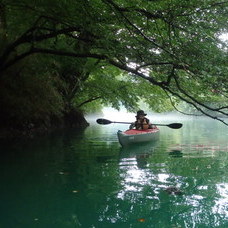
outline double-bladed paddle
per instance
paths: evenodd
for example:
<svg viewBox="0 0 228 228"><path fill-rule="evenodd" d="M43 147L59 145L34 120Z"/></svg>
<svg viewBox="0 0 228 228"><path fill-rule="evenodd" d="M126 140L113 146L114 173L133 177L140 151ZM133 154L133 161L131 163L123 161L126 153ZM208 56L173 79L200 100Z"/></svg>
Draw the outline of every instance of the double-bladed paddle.
<svg viewBox="0 0 228 228"><path fill-rule="evenodd" d="M105 125L113 123L128 124L132 124L132 122L124 122L112 121L105 119L98 119L95 121L99 124ZM178 129L182 127L182 124L180 123L172 123L170 124L155 124L153 125L160 126L166 126L170 128L177 129Z"/></svg>

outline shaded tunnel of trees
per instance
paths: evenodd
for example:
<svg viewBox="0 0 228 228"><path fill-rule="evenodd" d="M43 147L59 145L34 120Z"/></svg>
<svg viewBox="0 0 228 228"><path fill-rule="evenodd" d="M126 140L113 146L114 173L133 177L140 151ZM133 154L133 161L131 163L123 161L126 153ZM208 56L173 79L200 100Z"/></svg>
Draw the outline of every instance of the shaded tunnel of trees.
<svg viewBox="0 0 228 228"><path fill-rule="evenodd" d="M35 1L23 0L19 1L9 0L0 0L0 127L17 129L48 128L55 126L86 126L88 122L84 118L84 113L100 111L103 106L111 106L118 109L122 105L130 111L138 110L138 101L146 102L152 110L158 112L175 110L187 114L205 115L218 120L228 125L227 119L228 113L227 41L222 41L219 37L227 32L228 1L196 0L189 1L185 0L128 1L118 0L80 0L76 1L46 0ZM188 104L187 109L182 103Z"/></svg>

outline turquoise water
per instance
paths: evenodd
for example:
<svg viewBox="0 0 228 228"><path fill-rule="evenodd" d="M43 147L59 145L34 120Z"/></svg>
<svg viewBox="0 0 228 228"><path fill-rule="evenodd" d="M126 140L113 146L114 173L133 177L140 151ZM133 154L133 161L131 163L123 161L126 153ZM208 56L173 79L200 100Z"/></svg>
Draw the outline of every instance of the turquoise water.
<svg viewBox="0 0 228 228"><path fill-rule="evenodd" d="M156 142L122 149L117 140L116 131L125 129L127 125L110 125L104 126L93 124L84 131L68 131L41 138L28 141L1 145L0 176L0 228L16 228L51 227L60 228L83 227L87 228L132 227L156 227L161 228L172 227L228 227L228 127L214 121L198 119L199 120L183 120L184 125L182 129L176 130L161 126L160 139ZM182 194L168 193L166 188L174 186L180 190Z"/></svg>

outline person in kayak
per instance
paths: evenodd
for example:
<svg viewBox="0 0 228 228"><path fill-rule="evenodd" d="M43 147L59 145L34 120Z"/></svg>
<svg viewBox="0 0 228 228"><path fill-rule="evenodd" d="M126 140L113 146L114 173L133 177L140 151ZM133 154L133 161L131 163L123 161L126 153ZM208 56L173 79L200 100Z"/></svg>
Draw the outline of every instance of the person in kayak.
<svg viewBox="0 0 228 228"><path fill-rule="evenodd" d="M144 116L148 115L146 113L145 114L143 110L139 110L137 113L136 117L136 121L135 122L131 124L129 128L132 129L134 128L138 130L144 130L153 128L152 124L151 124L149 119Z"/></svg>

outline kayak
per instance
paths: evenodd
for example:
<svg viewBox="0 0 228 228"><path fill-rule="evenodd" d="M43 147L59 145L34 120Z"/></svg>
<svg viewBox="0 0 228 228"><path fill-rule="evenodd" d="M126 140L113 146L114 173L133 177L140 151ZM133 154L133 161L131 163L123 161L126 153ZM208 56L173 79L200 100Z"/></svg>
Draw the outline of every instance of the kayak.
<svg viewBox="0 0 228 228"><path fill-rule="evenodd" d="M117 132L119 143L123 146L124 146L137 143L145 142L149 142L157 140L159 135L159 129L156 127L152 129L143 130L129 129L131 130L121 131L120 130Z"/></svg>

